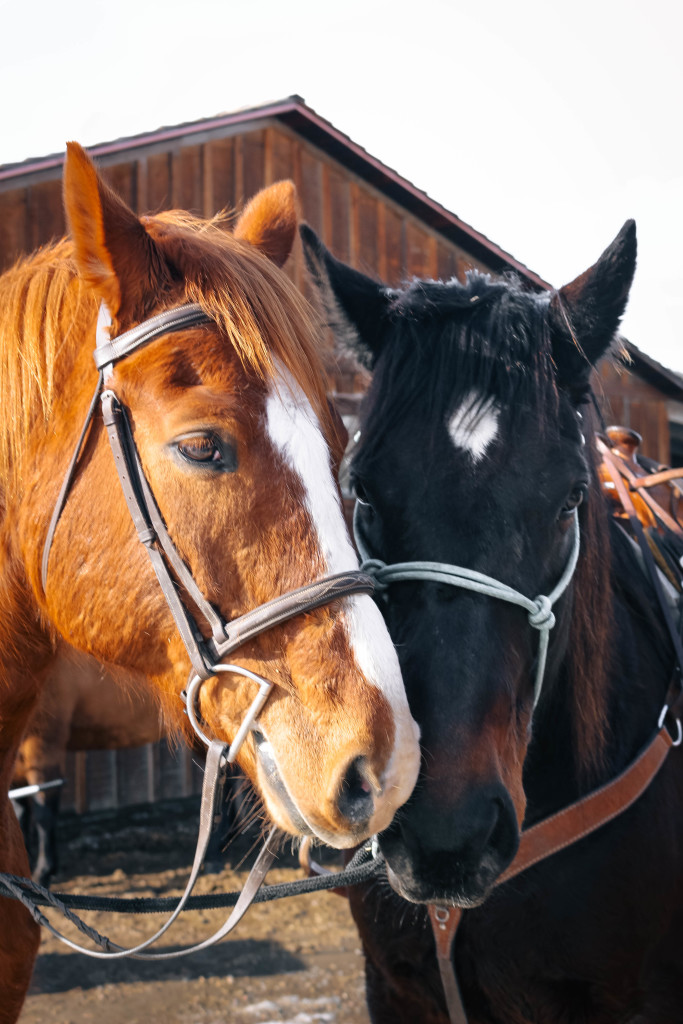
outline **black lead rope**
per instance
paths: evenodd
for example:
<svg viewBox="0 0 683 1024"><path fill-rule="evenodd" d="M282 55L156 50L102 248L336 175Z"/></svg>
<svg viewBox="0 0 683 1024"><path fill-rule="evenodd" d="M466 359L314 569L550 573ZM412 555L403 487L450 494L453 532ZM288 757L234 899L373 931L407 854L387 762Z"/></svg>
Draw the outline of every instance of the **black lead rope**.
<svg viewBox="0 0 683 1024"><path fill-rule="evenodd" d="M105 950L115 946L108 937L102 935L79 918L74 910L132 914L168 913L177 906L177 897L137 898L95 897L53 892L27 878L7 873L0 873L0 896L19 900L39 924L46 923L39 907L50 907L58 911L84 934ZM381 854L373 856L369 844L358 850L346 868L341 871L285 883L263 886L253 897L253 903L263 903L309 893L362 884L384 873L385 867ZM242 890L226 893L189 896L183 910L213 910L234 907L240 897Z"/></svg>

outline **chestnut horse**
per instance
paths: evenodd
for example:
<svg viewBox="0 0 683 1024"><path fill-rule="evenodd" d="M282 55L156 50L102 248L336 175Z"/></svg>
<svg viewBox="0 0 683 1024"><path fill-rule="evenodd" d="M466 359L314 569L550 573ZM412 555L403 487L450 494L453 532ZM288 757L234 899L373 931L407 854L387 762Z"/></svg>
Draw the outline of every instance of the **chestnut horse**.
<svg viewBox="0 0 683 1024"><path fill-rule="evenodd" d="M350 473L357 493L357 534L385 585L385 616L398 651L411 709L421 728L422 768L414 793L379 839L391 884L351 893L352 905L367 957L367 992L373 1023L442 1024L449 1019L425 903L436 921L462 916L452 953L469 1024L679 1024L683 1017L683 772L680 721L663 709L680 704L680 679L675 667L676 634L664 628L654 589L622 527L612 519L597 479L590 378L595 363L608 351L624 311L635 267L635 226L630 221L594 266L560 291L535 295L513 278L497 280L473 271L464 282L415 281L401 289L388 289L334 260L309 229L303 229L308 258L338 336L374 371ZM648 788L626 811L581 839L497 885L517 854L521 833L619 776L652 742L670 752Z"/></svg>
<svg viewBox="0 0 683 1024"><path fill-rule="evenodd" d="M181 212L138 218L104 183L84 150L72 143L65 162L64 200L71 236L25 259L0 277L0 472L2 480L0 667L0 731L5 794L21 738L43 682L49 676L59 638L102 662L143 678L161 696L169 729L183 729L182 688L199 649L209 650L216 621L229 637L229 621L282 594L333 574L358 579L358 564L344 524L332 466L341 455L341 441L327 403L310 310L281 270L296 233L295 197L291 183L274 186L252 200L230 235L220 221L203 221ZM290 834L312 833L339 847L349 846L389 824L397 807L409 797L419 768L419 748L394 649L371 597L322 584L312 589L331 596L319 608L287 602L287 617L266 632L251 632L235 654L236 668L275 683L254 730L240 748L239 764L260 794L273 821ZM39 938L37 927L20 903L0 898L0 1023L15 1022L25 995ZM125 443L141 461L139 487L148 487L173 549L171 593L156 581L167 552L161 530L139 529L140 543L127 506L130 490L119 487L106 428L113 405L129 430ZM242 674L210 674L219 659L210 659L197 705L205 729L221 741L233 738L254 700L254 683ZM146 344L108 362L104 369L103 416L96 410L52 537L51 517L96 384L92 346L120 351L143 320ZM6 797L0 819L0 865L4 871L27 874L28 862L16 817ZM176 607L183 600L199 610L200 620L184 629ZM202 314L182 327L178 306Z"/></svg>

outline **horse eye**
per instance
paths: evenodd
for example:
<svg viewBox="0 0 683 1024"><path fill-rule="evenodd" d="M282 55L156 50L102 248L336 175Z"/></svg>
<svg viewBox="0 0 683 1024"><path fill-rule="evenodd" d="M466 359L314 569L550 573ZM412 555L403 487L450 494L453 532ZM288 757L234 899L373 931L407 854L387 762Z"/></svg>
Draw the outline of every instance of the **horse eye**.
<svg viewBox="0 0 683 1024"><path fill-rule="evenodd" d="M352 486L353 486L353 492L357 502L364 507L371 508L372 506L364 487L360 481L354 478Z"/></svg>
<svg viewBox="0 0 683 1024"><path fill-rule="evenodd" d="M565 504L562 508L560 514L560 519L565 519L571 516L575 509L576 509L582 504L585 494L585 487L581 486L577 486L571 491Z"/></svg>
<svg viewBox="0 0 683 1024"><path fill-rule="evenodd" d="M210 436L197 435L177 442L176 448L184 458L191 462L205 464L219 464L224 460L221 446L214 437Z"/></svg>

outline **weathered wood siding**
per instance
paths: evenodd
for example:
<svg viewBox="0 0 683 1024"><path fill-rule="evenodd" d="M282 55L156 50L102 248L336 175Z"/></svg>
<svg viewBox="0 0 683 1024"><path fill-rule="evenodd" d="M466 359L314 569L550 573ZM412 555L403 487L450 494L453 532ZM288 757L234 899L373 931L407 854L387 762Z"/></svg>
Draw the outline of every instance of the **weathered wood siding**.
<svg viewBox="0 0 683 1024"><path fill-rule="evenodd" d="M664 464L670 464L671 453L668 403L666 397L652 385L640 378L624 366L618 368L613 362L605 361L600 365L595 384L606 425L614 424L629 427L639 433L643 439L640 449L642 454Z"/></svg>
<svg viewBox="0 0 683 1024"><path fill-rule="evenodd" d="M274 122L252 130L207 137L197 143L195 135L166 144L154 144L100 158L98 164L107 180L135 211L142 213L182 207L205 217L225 209L238 211L249 198L261 188L283 178L291 178L297 186L302 214L336 255L361 270L395 285L410 275L437 278L461 277L469 266L485 267L457 246L285 126ZM8 267L21 255L65 234L61 192L61 167L20 178L0 183L0 270ZM345 392L363 387L345 367L335 367L330 338L326 339L331 390ZM299 240L286 269L293 281L312 299Z"/></svg>

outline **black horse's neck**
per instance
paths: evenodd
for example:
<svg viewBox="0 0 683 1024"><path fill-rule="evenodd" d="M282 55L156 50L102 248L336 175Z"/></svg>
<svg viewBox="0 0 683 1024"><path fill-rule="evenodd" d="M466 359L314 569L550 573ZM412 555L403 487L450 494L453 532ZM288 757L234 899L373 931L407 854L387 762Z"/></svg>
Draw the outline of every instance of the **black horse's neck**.
<svg viewBox="0 0 683 1024"><path fill-rule="evenodd" d="M587 556L565 607L561 609L549 657L545 696L537 710L524 772L524 783L528 801L526 825L530 825L613 778L630 763L655 732L674 666L673 650L657 604L656 595L630 538L610 515L597 488L590 499L599 505L600 516L583 532L582 545ZM608 559L603 564L603 583L589 609L585 609L586 593L583 589L597 575L595 545L606 544ZM599 749L586 750L590 742Z"/></svg>

